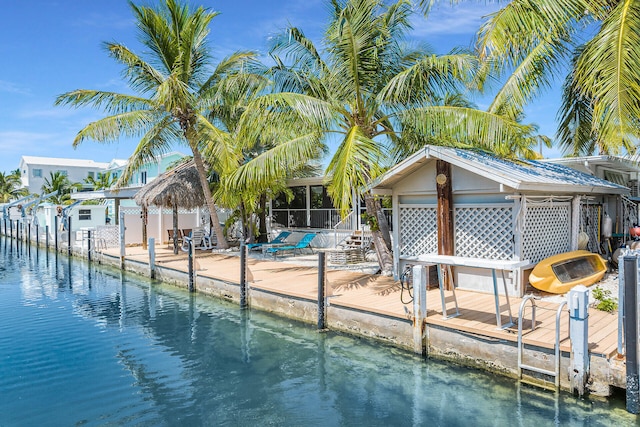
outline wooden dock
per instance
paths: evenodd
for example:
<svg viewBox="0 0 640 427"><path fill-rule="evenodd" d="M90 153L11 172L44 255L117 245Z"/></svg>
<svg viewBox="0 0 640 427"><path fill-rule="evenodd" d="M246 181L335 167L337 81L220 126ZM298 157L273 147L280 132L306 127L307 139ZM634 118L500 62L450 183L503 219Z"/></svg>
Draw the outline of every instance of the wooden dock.
<svg viewBox="0 0 640 427"><path fill-rule="evenodd" d="M327 278L331 306L344 308L411 322L414 305L401 302L401 284L392 278L335 269L327 269ZM434 288L427 291L427 324L475 335L517 343L517 325L507 329L497 329L494 295L457 289L457 298L460 316L447 319L443 318L439 289ZM253 253L248 260L250 288L290 297L317 302L317 267L298 265L293 262L275 261ZM548 349L554 349L558 303L536 300L536 329L531 331L531 306L526 306L523 339L525 344ZM618 321L617 313L610 314L590 308L589 313L589 349L592 354L608 359L617 355ZM196 251L195 262L197 276L238 284L240 280L240 260L238 254L219 254ZM187 253L181 252L176 255L165 246L155 246L156 266L188 272ZM126 260L149 264L149 253L140 247L131 247L126 250ZM566 308L561 317L560 339L562 352L569 352L568 326L569 320ZM511 296L510 300L512 316L516 322L522 299ZM508 323L506 302L502 297L502 324ZM107 256L119 258L119 248L103 251ZM450 301L447 307L451 315L453 305Z"/></svg>

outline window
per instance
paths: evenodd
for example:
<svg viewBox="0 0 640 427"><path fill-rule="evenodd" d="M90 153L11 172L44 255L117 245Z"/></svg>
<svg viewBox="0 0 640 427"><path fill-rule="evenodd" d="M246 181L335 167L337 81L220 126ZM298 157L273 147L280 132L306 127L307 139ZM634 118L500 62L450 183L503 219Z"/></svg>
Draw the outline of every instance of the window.
<svg viewBox="0 0 640 427"><path fill-rule="evenodd" d="M140 173L140 180L142 184L146 184L147 182L147 173L148 172L144 171Z"/></svg>
<svg viewBox="0 0 640 427"><path fill-rule="evenodd" d="M60 173L59 174L63 176L67 176L68 174L67 170L57 170L56 172Z"/></svg>
<svg viewBox="0 0 640 427"><path fill-rule="evenodd" d="M95 177L95 173L93 171L89 171L88 174L88 178L94 179Z"/></svg>
<svg viewBox="0 0 640 427"><path fill-rule="evenodd" d="M79 220L91 220L91 210L89 209L80 209L79 212Z"/></svg>
<svg viewBox="0 0 640 427"><path fill-rule="evenodd" d="M32 173L33 177L36 177L41 178L42 176L42 169L33 169Z"/></svg>

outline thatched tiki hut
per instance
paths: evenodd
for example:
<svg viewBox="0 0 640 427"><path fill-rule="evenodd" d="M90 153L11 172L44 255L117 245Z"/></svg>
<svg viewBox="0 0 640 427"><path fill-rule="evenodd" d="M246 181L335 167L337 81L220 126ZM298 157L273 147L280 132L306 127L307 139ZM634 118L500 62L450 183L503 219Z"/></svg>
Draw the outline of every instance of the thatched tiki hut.
<svg viewBox="0 0 640 427"><path fill-rule="evenodd" d="M142 208L143 222L143 245L146 250L147 238L147 215L148 207L153 205L159 207L163 206L172 207L173 211L173 238L174 254L178 254L178 208L192 209L206 205L204 194L194 162L190 161L162 174L139 190L134 199Z"/></svg>

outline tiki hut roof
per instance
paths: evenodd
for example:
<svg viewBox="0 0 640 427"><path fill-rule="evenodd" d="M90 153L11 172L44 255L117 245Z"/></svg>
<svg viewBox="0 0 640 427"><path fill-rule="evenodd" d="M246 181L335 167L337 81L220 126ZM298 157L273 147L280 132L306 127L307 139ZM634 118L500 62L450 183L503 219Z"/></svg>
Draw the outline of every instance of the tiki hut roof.
<svg viewBox="0 0 640 427"><path fill-rule="evenodd" d="M135 202L142 206L174 206L190 209L198 207L205 206L206 202L198 174L193 160L188 162L162 174L139 190L134 197Z"/></svg>

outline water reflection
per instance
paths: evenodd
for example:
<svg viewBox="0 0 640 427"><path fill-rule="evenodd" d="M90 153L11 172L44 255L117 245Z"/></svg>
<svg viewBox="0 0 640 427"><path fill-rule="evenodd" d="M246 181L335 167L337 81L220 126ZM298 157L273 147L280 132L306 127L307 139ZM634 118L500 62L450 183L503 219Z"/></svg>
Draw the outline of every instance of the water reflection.
<svg viewBox="0 0 640 427"><path fill-rule="evenodd" d="M625 412L622 401L593 401L532 389L501 377L417 357L394 348L330 332L318 333L314 326L281 319L138 278L116 270L61 256L25 259L11 254L3 244L0 256L0 319L6 331L0 338L0 394L17 397L0 401L0 425L50 424L54 413L55 424L196 425L432 425L437 426L488 425L633 425L636 419Z"/></svg>

